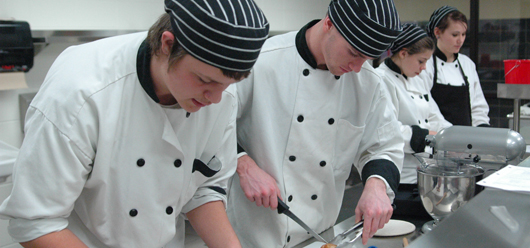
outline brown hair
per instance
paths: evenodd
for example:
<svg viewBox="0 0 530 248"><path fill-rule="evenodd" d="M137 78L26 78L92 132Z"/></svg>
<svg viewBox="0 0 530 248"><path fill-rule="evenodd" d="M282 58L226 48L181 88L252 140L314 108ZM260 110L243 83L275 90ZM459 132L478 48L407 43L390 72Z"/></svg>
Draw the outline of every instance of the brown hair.
<svg viewBox="0 0 530 248"><path fill-rule="evenodd" d="M457 10L453 11L448 14L443 18L440 21L437 26L440 31L443 32L447 29L450 23L449 22L449 18L454 21L457 22L461 22L465 24L466 28L467 28L468 25L466 16L461 12Z"/></svg>
<svg viewBox="0 0 530 248"><path fill-rule="evenodd" d="M164 12L159 18L150 28L148 32L147 40L150 46L151 50L151 56L159 56L162 46L161 41L162 34L166 31L172 32L171 21L170 15ZM186 55L188 54L178 42L175 38L169 57L168 62L170 68ZM237 71L233 71L219 68L222 72L224 76L237 80L245 79L250 74L250 70L242 72Z"/></svg>

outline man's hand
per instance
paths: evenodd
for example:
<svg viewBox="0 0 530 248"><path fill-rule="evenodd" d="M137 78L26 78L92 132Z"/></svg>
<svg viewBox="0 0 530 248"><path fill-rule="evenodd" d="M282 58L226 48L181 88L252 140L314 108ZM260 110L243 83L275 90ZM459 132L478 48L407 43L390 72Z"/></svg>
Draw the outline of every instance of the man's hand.
<svg viewBox="0 0 530 248"><path fill-rule="evenodd" d="M356 223L364 219L362 241L365 246L369 238L373 237L377 230L384 227L385 224L389 221L393 211L390 200L386 193L386 186L383 180L373 177L368 179L365 185L361 196L355 210Z"/></svg>
<svg viewBox="0 0 530 248"><path fill-rule="evenodd" d="M257 166L254 160L247 155L243 155L238 160L237 172L240 179L240 184L246 196L250 201L255 202L257 206L263 206L267 208L269 207L274 210L277 208L278 204L277 196L281 198L281 194L275 179L267 173Z"/></svg>

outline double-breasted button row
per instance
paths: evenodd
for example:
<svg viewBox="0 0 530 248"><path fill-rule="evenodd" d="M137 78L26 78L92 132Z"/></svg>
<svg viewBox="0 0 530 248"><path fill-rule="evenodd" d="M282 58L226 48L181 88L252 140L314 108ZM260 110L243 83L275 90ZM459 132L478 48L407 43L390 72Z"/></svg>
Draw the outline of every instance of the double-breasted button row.
<svg viewBox="0 0 530 248"><path fill-rule="evenodd" d="M146 162L143 158L139 158L141 159L138 159L136 163L138 167L143 167L146 163ZM179 168L182 164L182 163L181 159L176 159L173 164L174 164L175 167Z"/></svg>
<svg viewBox="0 0 530 248"><path fill-rule="evenodd" d="M301 123L305 120L304 116L302 115L298 115L297 117L297 121ZM335 121L334 118L329 118L328 120L328 124L330 125L334 124Z"/></svg>
<svg viewBox="0 0 530 248"><path fill-rule="evenodd" d="M139 213L140 212L136 209L132 209L129 211L129 215L132 217L134 217L138 215ZM173 211L173 207L169 206L168 206L165 211L167 215L171 215L172 214L174 210Z"/></svg>

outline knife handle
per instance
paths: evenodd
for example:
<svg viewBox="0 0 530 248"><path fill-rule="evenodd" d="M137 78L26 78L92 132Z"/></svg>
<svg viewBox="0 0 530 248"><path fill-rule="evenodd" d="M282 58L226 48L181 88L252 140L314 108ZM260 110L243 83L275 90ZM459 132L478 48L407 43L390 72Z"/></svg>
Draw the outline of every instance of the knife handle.
<svg viewBox="0 0 530 248"><path fill-rule="evenodd" d="M282 214L285 210L289 210L289 206L278 197L278 205L277 210L279 214Z"/></svg>

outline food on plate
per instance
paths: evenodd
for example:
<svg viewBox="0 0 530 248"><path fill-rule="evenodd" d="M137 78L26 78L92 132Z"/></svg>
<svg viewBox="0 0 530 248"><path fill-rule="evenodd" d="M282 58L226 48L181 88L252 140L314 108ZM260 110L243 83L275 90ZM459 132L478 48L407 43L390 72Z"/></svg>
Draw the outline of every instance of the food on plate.
<svg viewBox="0 0 530 248"><path fill-rule="evenodd" d="M333 244L328 243L326 244L325 244L320 248L335 248L338 246Z"/></svg>

